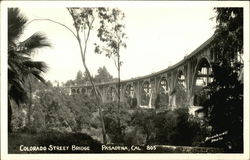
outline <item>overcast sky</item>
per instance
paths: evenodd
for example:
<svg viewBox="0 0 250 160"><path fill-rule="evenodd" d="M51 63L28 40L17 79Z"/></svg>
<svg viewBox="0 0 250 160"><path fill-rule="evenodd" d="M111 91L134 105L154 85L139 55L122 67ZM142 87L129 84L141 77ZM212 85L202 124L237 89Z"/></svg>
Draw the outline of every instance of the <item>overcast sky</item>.
<svg viewBox="0 0 250 160"><path fill-rule="evenodd" d="M185 55L190 53L210 37L211 37L214 31L215 21L209 18L216 16L212 7L175 7L161 6L159 7L119 7L125 14L124 25L125 23L125 31L128 37L127 41L127 48L121 51L121 59L123 63L121 70L121 79L128 79L134 77L146 75L166 68L180 61ZM71 33L63 27L53 23L44 21L37 21L29 24L24 33L24 39L37 31L41 31L45 33L53 46L52 48L42 49L34 56L35 59L44 61L50 66L49 70L44 76L47 80L65 82L70 79L75 79L78 70L84 71L77 42ZM29 20L36 18L48 18L65 24L73 29L71 17L65 8L41 8L20 8L23 14L27 16ZM112 59L109 59L103 55L96 55L93 51L93 47L91 47L95 40L95 35L93 34L87 54L87 64L92 74L95 75L99 67L105 66L114 77L117 77L117 71Z"/></svg>

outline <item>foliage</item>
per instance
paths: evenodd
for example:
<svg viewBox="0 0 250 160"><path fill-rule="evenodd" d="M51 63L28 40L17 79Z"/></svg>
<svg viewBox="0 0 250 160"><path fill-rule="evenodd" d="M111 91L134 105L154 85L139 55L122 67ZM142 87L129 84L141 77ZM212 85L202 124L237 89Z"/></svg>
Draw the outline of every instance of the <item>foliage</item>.
<svg viewBox="0 0 250 160"><path fill-rule="evenodd" d="M235 59L237 54L243 54L243 8L216 8L217 15L216 19L217 23L216 27L214 44L213 48L212 48L218 58L225 63L227 63L223 61L233 62ZM236 67L240 67L242 66L238 66Z"/></svg>
<svg viewBox="0 0 250 160"><path fill-rule="evenodd" d="M199 142L207 136L206 129L202 128L200 122L191 116L188 112L188 108L179 108L173 111L169 110L157 113L151 110L138 110L132 119L132 124L135 125L141 129L144 135L145 139L145 144L154 144L181 145L199 145Z"/></svg>
<svg viewBox="0 0 250 160"><path fill-rule="evenodd" d="M109 136L111 140L111 143L115 143L132 145L151 145L190 145L199 146L201 143L209 133L206 127L203 127L201 121L194 117L188 114L188 108L178 108L172 111L170 110L160 111L138 108L131 110L127 109L125 105L121 105L121 107L124 111L121 112L121 127L119 128L117 117L118 115L116 111L118 106L114 103L109 103L111 104L106 104L104 113L106 129Z"/></svg>
<svg viewBox="0 0 250 160"><path fill-rule="evenodd" d="M72 96L68 95L65 91L59 88L55 87L56 88L52 88L50 91L40 92L38 95L39 99L38 100L37 105L41 105L43 112L45 115L45 121L47 129L71 129L68 131L80 131L84 128L91 125L91 119L92 113L96 111L97 110L92 100L84 95L77 95L77 94Z"/></svg>
<svg viewBox="0 0 250 160"><path fill-rule="evenodd" d="M104 65L103 67L99 67L98 71L96 72L98 72L97 75L95 75L94 79L95 83L109 82L113 80L113 77L112 76L108 71Z"/></svg>
<svg viewBox="0 0 250 160"><path fill-rule="evenodd" d="M84 78L83 73L79 70L77 73L75 80L75 82L78 86L79 85L84 83Z"/></svg>
<svg viewBox="0 0 250 160"><path fill-rule="evenodd" d="M168 93L166 94L159 92L161 93L157 94L154 104L154 105L156 109L163 108L167 108L169 104Z"/></svg>
<svg viewBox="0 0 250 160"><path fill-rule="evenodd" d="M104 54L108 57L117 57L118 59L116 60L114 59L116 67L117 67L119 73L119 68L121 64L120 57L120 51L122 47L126 48L125 38L126 40L126 35L124 31L125 26L122 22L125 16L123 12L121 10L114 8L98 8L98 15L100 19L100 28L98 28L98 33L97 35L100 39L101 43L99 44L95 44L95 52L98 54Z"/></svg>
<svg viewBox="0 0 250 160"><path fill-rule="evenodd" d="M176 97L176 101L175 99L176 103L176 106L179 107L187 106L187 95L185 87L181 84L177 83L174 90Z"/></svg>
<svg viewBox="0 0 250 160"><path fill-rule="evenodd" d="M137 98L135 97L130 97L129 95L126 99L126 103L128 104L131 109L135 109L137 106Z"/></svg>
<svg viewBox="0 0 250 160"><path fill-rule="evenodd" d="M135 113L133 114L131 118L130 125L135 126L136 128L136 130L140 130L141 132L137 135L135 136L141 136L145 137L145 140L141 141L143 142L138 142L140 143L149 144L152 140L154 137L155 129L155 125L154 121L156 116L155 115L155 111L153 110L149 110L137 109Z"/></svg>
<svg viewBox="0 0 250 160"><path fill-rule="evenodd" d="M97 109L91 98L86 96L82 94L78 95L78 94L70 96L64 88L47 86L42 89L43 90L38 90L33 93L33 104L31 110L31 128L29 129L32 133L36 133L43 132L46 130L58 130L67 132L76 131L80 131L87 128L91 127L95 127L98 123L93 124L92 119L93 115L92 114L97 111ZM13 117L13 124L15 131L24 132L28 131L27 124L27 106L22 104L22 108L18 109L18 107L14 108L15 113Z"/></svg>
<svg viewBox="0 0 250 160"><path fill-rule="evenodd" d="M97 71L97 74L93 77L92 77L94 82L96 83L109 82L114 80L113 77L108 71L104 65L103 67L99 67ZM76 78L73 80L68 80L64 85L64 86L79 85L86 84L84 85L89 84L90 84L90 81L87 75L86 71L83 73L79 70L76 75Z"/></svg>
<svg viewBox="0 0 250 160"><path fill-rule="evenodd" d="M212 126L214 134L220 132L229 131L229 135L231 140L233 144L233 150L241 152L243 151L243 83L240 77L243 73L243 61L241 57L243 53L243 8L216 8L217 15L216 19L217 23L213 45L211 49L215 55L218 61L212 64L213 74L214 79L212 83L207 86L208 94L208 99L204 103L204 111L206 112L208 124Z"/></svg>
<svg viewBox="0 0 250 160"><path fill-rule="evenodd" d="M128 125L128 121L130 120L130 116L127 110L128 108L124 105L126 104L122 104L121 103L122 107L120 114L118 114L117 109L118 111L117 103L108 103L104 105L104 114L105 126L107 133L108 134L110 138L112 143L124 143L125 130ZM120 123L117 121L120 120ZM119 115L119 119L118 118Z"/></svg>
<svg viewBox="0 0 250 160"><path fill-rule="evenodd" d="M33 76L44 83L44 80L40 73L46 72L47 68L46 63L38 61L33 61L31 57L32 53L38 49L51 46L47 40L46 36L41 33L37 32L32 35L28 38L23 41L20 41L20 37L21 37L24 29L25 29L27 22L27 18L23 16L18 8L9 8L8 11L8 109L9 113L8 116L8 120L9 132L11 132L11 124L12 110L11 106L13 102L18 104L25 103L28 99L24 84L28 76Z"/></svg>

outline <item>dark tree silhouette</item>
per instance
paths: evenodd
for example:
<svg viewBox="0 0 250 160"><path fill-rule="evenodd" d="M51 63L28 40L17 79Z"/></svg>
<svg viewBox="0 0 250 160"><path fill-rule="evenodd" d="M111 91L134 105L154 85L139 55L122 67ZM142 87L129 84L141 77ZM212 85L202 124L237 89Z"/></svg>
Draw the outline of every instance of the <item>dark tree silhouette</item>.
<svg viewBox="0 0 250 160"><path fill-rule="evenodd" d="M19 8L9 8L8 11L8 132L11 133L12 131L11 125L12 111L12 103L19 105L28 101L28 97L24 86L24 82L26 81L29 76L33 76L43 82L45 81L41 75L42 72L46 72L47 68L46 63L39 61L32 61L31 54L36 50L45 47L49 47L50 45L45 35L41 33L37 32L32 35L25 40L21 42L19 39L23 32L25 28L28 21L26 17L21 14Z"/></svg>
<svg viewBox="0 0 250 160"><path fill-rule="evenodd" d="M243 152L243 81L242 77L243 73L243 61L241 57L243 53L243 8L216 8L217 16L216 18L217 22L214 41L211 50L214 54L218 60L217 62L212 64L213 74L214 79L212 83L208 85L208 99L204 103L204 109L207 114L207 120L208 124L212 126L214 134L226 131L230 134L228 135L230 143L232 143L234 151L239 152Z"/></svg>

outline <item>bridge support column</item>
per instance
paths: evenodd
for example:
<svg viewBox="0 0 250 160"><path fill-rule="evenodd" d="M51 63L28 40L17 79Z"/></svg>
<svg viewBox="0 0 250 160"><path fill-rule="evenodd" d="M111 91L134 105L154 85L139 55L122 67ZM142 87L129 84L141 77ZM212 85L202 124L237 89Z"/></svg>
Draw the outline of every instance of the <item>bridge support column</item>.
<svg viewBox="0 0 250 160"><path fill-rule="evenodd" d="M137 83L134 83L134 90L136 94L137 104L139 107L141 104L141 90L140 92L141 89L139 80Z"/></svg>
<svg viewBox="0 0 250 160"><path fill-rule="evenodd" d="M151 93L152 91L151 95L152 93L151 107L155 108L155 102L157 94L157 85L156 76L152 82L151 80Z"/></svg>
<svg viewBox="0 0 250 160"><path fill-rule="evenodd" d="M192 72L192 68L191 61L188 61L187 68L187 97L188 105L191 106L193 102L192 97L191 89L192 87L191 88L192 84L192 79L193 75Z"/></svg>
<svg viewBox="0 0 250 160"><path fill-rule="evenodd" d="M176 107L176 96L174 92L173 94L175 85L175 80L174 71L171 72L170 88L170 96L169 97L170 101L170 105L171 109L177 108Z"/></svg>
<svg viewBox="0 0 250 160"><path fill-rule="evenodd" d="M125 86L121 84L121 88L120 97L120 102L125 102L125 94L124 96L125 90Z"/></svg>

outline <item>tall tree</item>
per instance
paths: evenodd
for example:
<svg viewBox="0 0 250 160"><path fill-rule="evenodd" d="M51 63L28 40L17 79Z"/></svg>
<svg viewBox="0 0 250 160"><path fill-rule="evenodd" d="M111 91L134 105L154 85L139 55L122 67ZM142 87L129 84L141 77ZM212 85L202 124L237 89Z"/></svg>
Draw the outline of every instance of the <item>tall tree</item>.
<svg viewBox="0 0 250 160"><path fill-rule="evenodd" d="M83 74L80 70L77 72L76 79L75 80L77 85L82 84L83 84L83 77L84 79Z"/></svg>
<svg viewBox="0 0 250 160"><path fill-rule="evenodd" d="M93 88L94 93L96 100L96 104L98 108L101 121L102 128L103 142L105 144L107 143L106 132L105 127L102 110L102 106L103 102L102 99L97 91L96 87L94 83L93 78L90 73L90 72L86 63L86 58L87 48L90 36L91 31L94 29L94 22L97 17L96 18L96 13L98 13L98 8L67 8L73 20L73 24L75 28L76 32L75 36L79 45L83 65L91 84Z"/></svg>
<svg viewBox="0 0 250 160"><path fill-rule="evenodd" d="M99 8L99 17L102 17L100 22L101 26L98 30L98 36L100 39L102 43L98 45L96 44L95 52L99 54L103 54L104 53L107 57L115 59L114 60L114 62L116 67L118 71L118 86L117 84L118 92L118 105L117 110L119 116L120 113L120 103L121 95L120 97L121 92L120 77L120 72L122 61L121 63L120 56L120 52L122 48L126 48L126 42L125 44L126 35L124 31L125 25L122 23L125 16L125 14L120 10L116 8L109 9ZM118 123L120 127L120 120L118 115Z"/></svg>
<svg viewBox="0 0 250 160"><path fill-rule="evenodd" d="M24 83L29 75L31 75L43 82L45 81L41 75L42 72L46 72L47 68L46 63L38 61L33 61L31 57L32 53L36 50L45 47L49 47L50 45L45 35L41 33L37 32L32 35L24 41L20 41L19 39L23 32L26 26L27 22L27 18L21 14L19 8L9 8L8 11L8 132L11 133L12 131L11 125L12 111L12 103L14 102L18 105L22 103L27 102L28 98L26 91L24 87Z"/></svg>
<svg viewBox="0 0 250 160"><path fill-rule="evenodd" d="M208 122L213 128L213 133L223 132L227 130L232 143L235 150L239 151L243 150L243 88L243 82L241 78L243 73L243 62L242 58L243 50L243 8L216 8L217 15L216 19L217 23L215 34L215 36L211 50L216 57L217 61L212 64L213 73L214 79L212 83L208 85L208 99L204 103L204 108L207 114L207 118Z"/></svg>
<svg viewBox="0 0 250 160"><path fill-rule="evenodd" d="M98 72L97 75L95 75L94 79L95 83L109 82L113 80L113 77L112 76L108 71L104 65L103 67L99 67L98 71L96 72Z"/></svg>

